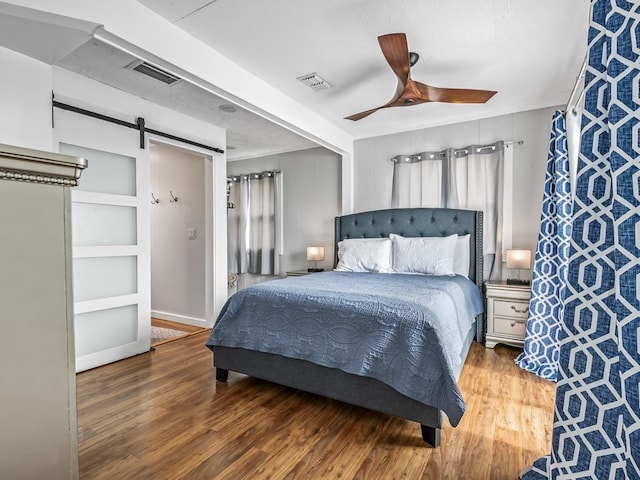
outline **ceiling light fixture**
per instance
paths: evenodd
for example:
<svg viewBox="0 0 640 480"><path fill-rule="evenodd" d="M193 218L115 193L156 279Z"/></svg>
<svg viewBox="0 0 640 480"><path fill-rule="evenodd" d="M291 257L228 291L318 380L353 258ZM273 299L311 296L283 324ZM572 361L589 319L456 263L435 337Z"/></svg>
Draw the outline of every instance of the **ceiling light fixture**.
<svg viewBox="0 0 640 480"><path fill-rule="evenodd" d="M334 86L319 76L317 73L314 72L297 78L297 80L308 86L315 91L321 91L329 89Z"/></svg>

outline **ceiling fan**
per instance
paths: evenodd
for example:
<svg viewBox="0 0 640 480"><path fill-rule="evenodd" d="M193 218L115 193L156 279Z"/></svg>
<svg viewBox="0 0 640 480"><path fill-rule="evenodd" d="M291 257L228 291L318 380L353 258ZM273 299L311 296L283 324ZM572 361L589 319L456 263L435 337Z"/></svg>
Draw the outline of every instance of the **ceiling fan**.
<svg viewBox="0 0 640 480"><path fill-rule="evenodd" d="M417 105L428 102L464 103L485 103L497 92L486 90L460 89L434 87L410 79L410 68L418 59L418 55L408 50L406 35L402 33L393 33L377 37L384 56L399 80L395 95L391 100L384 105L346 117L345 119L357 121L383 108Z"/></svg>

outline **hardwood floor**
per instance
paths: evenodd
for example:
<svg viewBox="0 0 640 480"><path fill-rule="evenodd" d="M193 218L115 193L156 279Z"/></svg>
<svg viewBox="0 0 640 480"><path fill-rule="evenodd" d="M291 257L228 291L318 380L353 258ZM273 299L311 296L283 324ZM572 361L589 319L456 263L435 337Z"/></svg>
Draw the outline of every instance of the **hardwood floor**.
<svg viewBox="0 0 640 480"><path fill-rule="evenodd" d="M182 323L159 319L152 317L151 322L152 325L161 327L172 328L180 330L191 333L203 331L208 329L202 327L194 326Z"/></svg>
<svg viewBox="0 0 640 480"><path fill-rule="evenodd" d="M306 479L517 479L520 472L537 458L550 451L555 385L520 369L513 362L519 350L499 346L492 350L474 343L461 376L460 386L467 403L467 411L457 428L443 428L441 446L435 450L422 443L418 424L232 373L227 384L216 382L210 351L204 346L208 331L158 346L155 351L78 374L77 379L79 438L79 460L81 479Z"/></svg>

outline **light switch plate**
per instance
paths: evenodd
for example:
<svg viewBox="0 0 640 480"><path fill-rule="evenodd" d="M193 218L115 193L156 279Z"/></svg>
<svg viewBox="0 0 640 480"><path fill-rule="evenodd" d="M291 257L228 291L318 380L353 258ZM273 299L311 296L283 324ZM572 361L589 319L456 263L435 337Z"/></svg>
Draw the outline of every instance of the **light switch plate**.
<svg viewBox="0 0 640 480"><path fill-rule="evenodd" d="M187 238L190 240L195 240L196 238L196 229L194 228L188 228L187 232L188 236Z"/></svg>

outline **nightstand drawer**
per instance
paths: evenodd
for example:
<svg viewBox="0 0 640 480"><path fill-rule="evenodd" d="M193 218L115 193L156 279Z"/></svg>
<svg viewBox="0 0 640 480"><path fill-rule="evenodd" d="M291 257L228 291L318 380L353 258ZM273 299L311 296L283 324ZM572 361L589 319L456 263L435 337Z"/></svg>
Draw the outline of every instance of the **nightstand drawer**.
<svg viewBox="0 0 640 480"><path fill-rule="evenodd" d="M520 339L524 338L526 330L526 320L517 319L495 318L493 320L493 329L494 333Z"/></svg>
<svg viewBox="0 0 640 480"><path fill-rule="evenodd" d="M531 292L529 285L523 285L509 284L504 281L489 281L485 284L487 299L487 328L485 340L485 346L492 348L501 343L518 347L523 347L529 311L529 303Z"/></svg>
<svg viewBox="0 0 640 480"><path fill-rule="evenodd" d="M523 302L507 300L501 300L495 299L493 302L493 312L495 316L498 316L528 320L529 302Z"/></svg>

